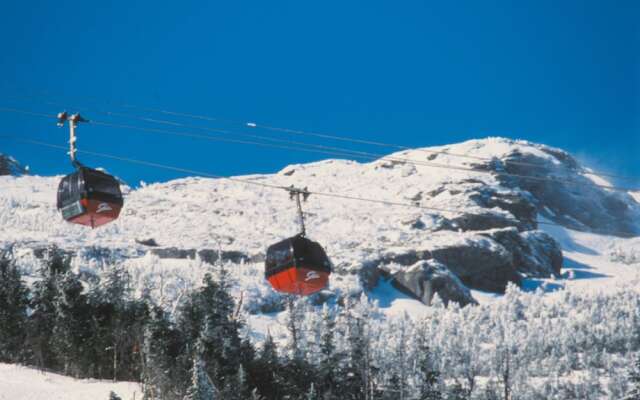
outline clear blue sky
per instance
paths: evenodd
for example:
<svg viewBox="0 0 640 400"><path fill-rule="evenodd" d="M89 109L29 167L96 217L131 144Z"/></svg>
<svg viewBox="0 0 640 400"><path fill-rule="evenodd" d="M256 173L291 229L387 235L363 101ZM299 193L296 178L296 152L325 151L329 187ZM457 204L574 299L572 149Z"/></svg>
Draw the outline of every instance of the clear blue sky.
<svg viewBox="0 0 640 400"><path fill-rule="evenodd" d="M127 103L307 130L335 133L413 146L435 145L495 135L526 139L562 147L611 172L640 175L640 1L346 1L74 2L64 1L4 2L0 23L3 45L0 60L0 105L54 113L62 108L43 103L41 99L14 99L18 95L47 93L48 98L71 105L141 114L140 110L118 109L117 104ZM320 159L328 156L153 135L111 128L85 126L79 131L80 148L153 161L225 175L276 171L288 164ZM0 152L12 154L39 174L65 173L71 169L63 152L0 141ZM16 134L65 145L67 131L56 128L52 121L2 113L2 134ZM180 174L83 156L84 163L104 167L132 183L172 179ZM109 119L87 111L87 118ZM206 126L225 126L211 122Z"/></svg>

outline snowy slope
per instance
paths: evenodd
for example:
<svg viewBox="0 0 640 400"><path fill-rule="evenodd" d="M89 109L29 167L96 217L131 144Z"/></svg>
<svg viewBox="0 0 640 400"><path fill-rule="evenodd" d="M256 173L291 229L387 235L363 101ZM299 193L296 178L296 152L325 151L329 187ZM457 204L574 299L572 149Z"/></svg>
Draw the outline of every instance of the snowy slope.
<svg viewBox="0 0 640 400"><path fill-rule="evenodd" d="M434 249L478 239L475 231L460 232L443 226L464 216L482 215L500 221L518 221L516 215L504 207L478 205L477 196L489 187L493 196L521 199L531 198L531 194L519 188L518 183L507 185L494 175L468 169L482 167L485 159L510 161L514 156L544 164L557 176L607 185L604 178L583 175L567 153L541 145L499 138L489 138L440 147L403 151L370 163L334 160L285 167L278 174L242 176L237 178L274 185L307 187L312 191L414 204L425 208L395 206L313 195L305 205L308 235L322 243L337 269L346 273L333 276L331 290L340 293L357 293L363 290L354 274L368 261L417 249ZM207 249L239 252L253 260L234 273L244 282L240 286L251 294L246 302L251 309L253 299L267 299L275 295L262 279L261 260L267 245L297 232L295 206L285 191L225 180L190 177L146 186L133 190L126 188L125 207L118 221L95 230L64 223L55 209L55 193L60 177L2 176L0 182L0 246L13 246L23 257L26 271L34 265L29 248L53 244L85 255L77 267L99 268L98 256L105 249L128 257L125 262L141 285L155 285L160 274L164 285L174 285L172 290L159 290L169 303L199 280L208 266L197 260L160 259L147 253L150 248L136 242L153 238L162 248ZM541 286L548 290L568 285L589 286L592 281L603 285L633 272L632 268L611 256L614 246L619 253L638 248L633 240L579 232L553 226L540 225L562 245L565 257L563 280L528 280L523 287L531 289ZM621 200L635 221L640 214L640 205L629 195ZM597 189L573 185L563 190L588 198ZM538 219L553 218L552 204L538 204L547 216ZM474 290L475 298L494 298ZM466 158L438 153L442 151L472 157ZM400 159L416 160L419 164L403 163ZM557 216L562 221L575 221L568 216ZM441 166L450 166L463 169L446 169Z"/></svg>
<svg viewBox="0 0 640 400"><path fill-rule="evenodd" d="M7 364L0 364L0 400L85 400L89 399L104 400L109 399L109 393L112 391L125 400L142 399L140 385L136 383L120 382L115 383L106 381L88 380L78 380L68 377L52 373L41 372L31 368Z"/></svg>
<svg viewBox="0 0 640 400"><path fill-rule="evenodd" d="M53 243L65 248L79 248L90 246L147 250L142 246L136 245L135 240L153 238L162 246L174 246L182 248L219 248L240 251L250 255L260 255L268 245L297 231L295 208L286 192L232 181L198 178L185 178L128 191L122 216L117 222L95 230L63 223L55 208L55 190L60 177L25 176L21 177L0 177L0 243ZM288 166L277 174L244 176L239 178L276 185L308 186L312 191L416 204L437 209L433 211L408 207L400 207L313 195L305 205L309 236L322 242L337 264L347 266L395 247L418 248L428 243L446 242L461 237L457 232L441 231L436 234L424 234L442 223L443 218L454 218L462 214L491 213L497 218L514 219L514 215L498 207L482 208L469 197L456 192L491 186L498 191L515 195L521 194L518 189L510 189L500 184L495 176L478 171L452 170L429 165L404 164L383 160L364 164L341 160L328 160L310 164ZM448 152L498 158L507 153L532 154L553 164L560 163L557 159L529 143L496 138L467 142L447 147ZM397 153L389 157L426 161L437 147ZM472 159L438 155L437 164L468 168L478 162ZM443 185L454 183L457 190L442 190ZM419 221L423 229L413 229L412 224ZM640 207L635 203L636 210L640 216Z"/></svg>
<svg viewBox="0 0 640 400"><path fill-rule="evenodd" d="M163 249L210 249L245 254L249 261L226 264L234 283L233 296L243 299L244 318L248 323L247 334L258 343L268 332L278 340L285 339L284 315L275 306L281 299L264 280L262 258L267 245L297 232L295 206L285 191L223 180L191 177L126 190L125 207L118 221L95 230L64 223L55 209L55 193L60 177L2 176L0 180L0 247L12 247L28 280L39 264L32 249L52 244L76 252L75 269L98 274L114 256L130 273L138 293L148 292L167 309L173 309L184 294L200 283L205 273L214 268L199 258L161 258L151 253L152 248L137 242L153 238ZM312 191L415 204L429 209L395 206L312 195L305 205L308 235L323 244L338 271L331 276L329 305L339 297L364 295L378 303L381 311L390 317L407 313L413 317L428 315L428 307L394 288L388 281L382 280L372 289L364 288L357 272L369 261L422 249L431 250L476 240L479 232L458 230L447 224L462 217L477 214L488 215L494 221L518 221L519 216L504 208L493 206L480 206L475 196L488 188L493 196L528 200L533 195L519 187L518 182L507 184L496 176L482 172L403 163L396 160L403 158L465 168L477 168L481 158L504 160L514 155L529 156L557 170L557 175L607 185L606 178L580 175L580 168L567 168L566 153L526 142L492 138L442 147L404 151L370 163L334 160L285 167L277 174L244 176L237 178L274 185L307 187ZM526 278L521 285L525 291L536 291L554 301L564 289L583 292L615 292L640 279L640 239L620 237L543 224L538 227L549 234L561 245L564 258L560 276L553 278ZM0 400L13 379L28 379L33 371L3 365L0 369ZM83 399L82 390L95 390L93 398L106 398L110 383L69 382L70 392ZM628 210L627 219L640 230L640 193L616 197ZM537 198L538 222L573 221L571 216L555 215L554 204L543 204ZM38 374L32 397L21 397L17 394L10 398L42 398L41 394L53 389L60 378ZM473 290L473 297L482 304L494 302L501 295ZM130 398L137 387L124 385L115 391L125 399ZM595 190L570 187L571 195L589 198ZM440 150L477 157L470 159L432 153ZM570 226L584 227L579 220Z"/></svg>

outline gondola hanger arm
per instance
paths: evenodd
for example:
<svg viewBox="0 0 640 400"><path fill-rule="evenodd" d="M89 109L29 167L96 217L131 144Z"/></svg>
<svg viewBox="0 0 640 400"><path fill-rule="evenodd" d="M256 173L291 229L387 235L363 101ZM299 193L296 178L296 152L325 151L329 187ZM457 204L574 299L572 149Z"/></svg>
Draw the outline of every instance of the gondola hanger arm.
<svg viewBox="0 0 640 400"><path fill-rule="evenodd" d="M290 195L291 200L295 199L297 206L298 214L300 229L300 235L304 237L306 234L306 230L304 220L304 214L302 208L300 197L302 196L302 201L306 201L310 194L310 193L307 189L307 187L303 188L297 188L292 185L286 189Z"/></svg>
<svg viewBox="0 0 640 400"><path fill-rule="evenodd" d="M78 123L83 122L89 122L89 120L84 118L78 113L73 114L69 115L65 110L57 115L57 126L62 127L64 126L65 122L68 122L70 130L69 149L68 153L70 157L72 164L75 168L79 168L81 164L76 158L77 149L76 148L76 135L75 131Z"/></svg>

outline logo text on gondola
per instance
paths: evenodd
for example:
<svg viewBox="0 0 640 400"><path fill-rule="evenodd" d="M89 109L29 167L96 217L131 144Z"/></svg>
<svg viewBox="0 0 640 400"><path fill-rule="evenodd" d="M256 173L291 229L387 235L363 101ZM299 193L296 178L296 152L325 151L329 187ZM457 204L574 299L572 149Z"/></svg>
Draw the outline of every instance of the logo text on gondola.
<svg viewBox="0 0 640 400"><path fill-rule="evenodd" d="M314 271L308 271L306 275L305 281L307 281L315 279L319 279L320 277L318 273Z"/></svg>
<svg viewBox="0 0 640 400"><path fill-rule="evenodd" d="M108 203L100 203L97 208L96 212L99 213L112 211L112 209Z"/></svg>

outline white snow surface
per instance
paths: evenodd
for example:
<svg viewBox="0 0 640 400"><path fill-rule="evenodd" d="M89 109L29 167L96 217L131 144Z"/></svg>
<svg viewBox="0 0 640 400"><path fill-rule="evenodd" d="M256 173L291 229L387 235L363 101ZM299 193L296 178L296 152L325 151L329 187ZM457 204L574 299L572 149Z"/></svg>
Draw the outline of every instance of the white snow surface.
<svg viewBox="0 0 640 400"><path fill-rule="evenodd" d="M397 162L398 158L429 162L437 151L476 158L466 158L438 153L434 163L466 168L482 159L500 158L515 151L524 154L529 153L555 164L561 163L541 146L529 142L500 138L488 138L451 145L402 151L370 163L341 160L328 160L302 165L289 165L276 174L243 176L234 178L273 185L307 187L312 191L419 205L424 209L312 195L304 205L308 235L323 245L337 268L355 271L365 261L409 249L433 249L444 245L478 239L476 232L428 231L444 217L450 218L462 213L488 212L463 195L447 190L434 196L424 195L448 182L456 182L456 188L463 189L485 184L504 192L518 191L500 186L494 176L478 171L456 170ZM125 207L117 221L94 230L63 222L55 206L57 185L61 177L21 176L1 176L0 181L0 246L14 243L23 256L23 264L27 272L36 265L28 250L30 246L52 244L83 253L83 249L92 246L123 251L128 254L143 255L150 249L135 242L152 238L161 246L185 249L219 249L225 251L239 251L250 256L262 256L268 245L296 233L298 229L295 205L286 191L222 179L187 177L163 183L146 184L136 190L125 187ZM548 291L571 286L603 289L626 279L637 271L630 261L638 251L638 239L623 239L573 231L561 227L540 225L562 245L565 259L563 280L528 280L524 288ZM148 254L140 258L129 258L123 262L141 287L152 288L168 307L200 280L209 267L198 260L162 259ZM238 294L243 290L245 308L249 309L276 295L264 281L261 262L233 266L232 275L239 280ZM354 274L333 274L330 289L335 292L356 293L363 290ZM415 310L413 300L402 298L392 289L397 299L390 299L383 289L377 289L381 304L412 304L408 309ZM77 268L99 269L99 263L88 257L77 262ZM493 299L496 295L473 291L473 295L481 302ZM496 208L489 211L503 217L514 218L509 212ZM419 220L425 228L416 230L410 225ZM615 248L617 253L630 255L616 258L611 255ZM598 183L607 181L595 176Z"/></svg>
<svg viewBox="0 0 640 400"><path fill-rule="evenodd" d="M80 380L57 374L39 371L35 369L13 364L6 364L0 363L0 400L69 400L108 399L111 390L124 400L142 399L140 384L131 382L115 382L86 379Z"/></svg>
<svg viewBox="0 0 640 400"><path fill-rule="evenodd" d="M120 220L95 230L63 223L55 208L55 192L60 177L25 176L21 177L0 177L0 185L3 189L0 201L0 242L32 242L53 243L65 248L77 248L94 245L102 247L129 248L136 246L134 239L154 238L161 246L174 246L182 248L217 248L222 245L225 250L236 250L251 254L261 254L269 244L298 232L295 207L285 191L219 179L185 178L148 186L128 192ZM335 259L344 262L360 260L375 248L419 246L427 239L401 222L419 219L428 226L434 224L441 212L431 212L411 207L402 207L312 195L304 206L309 236L323 243L328 252L341 255ZM312 164L289 166L277 174L244 176L238 178L273 185L309 187L312 191L408 203L420 192L432 190L455 175L470 175L465 171L452 171L421 166L399 166L384 169L385 161L363 164L339 160L328 160ZM484 210L466 199L443 193L437 197L420 202L422 206L466 211ZM486 174L470 173L489 184L497 185L493 177ZM509 217L508 213L496 208L495 213Z"/></svg>
<svg viewBox="0 0 640 400"><path fill-rule="evenodd" d="M133 286L140 292L147 291L166 308L172 309L183 295L200 283L204 274L214 268L198 259L161 259L146 252L150 249L135 241L153 238L163 248L236 250L253 257L263 254L267 246L297 232L296 208L285 191L220 179L189 177L125 190L125 205L120 218L115 222L94 230L64 222L55 208L56 188L61 177L21 176L1 176L0 181L0 247L15 244L20 264L29 278L38 264L29 247L36 245L55 244L60 247L79 251L92 246L117 250L140 256L122 260L134 281ZM441 216L455 217L456 213L364 202L313 194L304 205L308 236L322 243L335 266L352 272L365 261L405 249L429 249L475 238L475 233L444 231L429 233L428 228L437 224ZM479 172L443 169L431 166L406 164L382 159L369 163L340 160L329 160L303 165L289 165L276 174L243 176L235 178L274 185L308 187L311 191L415 204L439 209L487 212L465 197L446 191L432 197L423 195L447 182L474 179L500 190L513 191L500 185L493 176ZM558 279L528 279L523 289L546 295L553 301L563 289L599 292L619 289L629 282L640 280L640 239L627 239L575 231L558 226L540 225L561 244L564 255L562 277ZM138 388L136 384L80 381L19 367L0 364L0 399L63 399L106 398L111 387L124 399L129 399ZM233 280L233 296L242 300L248 335L258 343L268 332L277 340L286 337L282 313L261 313L261 307L280 298L264 280L262 263L227 264ZM531 153L558 164L554 157L529 142L490 138L441 147L403 151L389 157L426 161L436 150L485 158L500 157L516 149L522 153ZM385 281L365 295L377 302L382 312L389 316L408 314L415 319L428 314L428 307L400 293ZM360 294L363 290L356 274L332 274L329 290L336 294ZM74 260L75 269L100 273L102 264L88 256ZM477 160L439 154L437 164L467 167ZM472 295L481 303L490 303L501 296L473 290ZM508 218L515 218L503 209L493 209L495 213ZM415 229L410 226L419 219L427 229ZM29 393L15 391L16 384L30 388ZM594 182L602 183L607 181L596 176ZM458 183L459 187L482 183ZM631 193L638 201L640 193Z"/></svg>
<svg viewBox="0 0 640 400"><path fill-rule="evenodd" d="M136 245L135 240L153 238L160 246L186 248L209 248L240 251L251 255L262 254L269 244L291 235L298 230L295 206L285 191L221 179L211 179L192 177L148 185L135 190L126 190L125 206L119 220L95 230L64 223L55 208L55 193L60 177L0 177L0 243L26 242L55 244L64 248L79 248L90 246L136 250L147 250L144 246ZM345 267L394 248L421 248L463 239L464 235L452 232L425 235L422 231L411 228L411 223L420 220L427 230L438 223L441 216L454 217L460 213L487 212L465 196L445 191L433 197L423 194L440 187L444 183L466 179L473 179L507 192L515 190L500 187L495 177L481 172L445 169L434 166L405 164L383 159L365 164L342 160L328 160L302 165L290 165L273 175L249 175L235 178L272 185L307 187L312 191L421 205L424 209L363 202L313 194L304 206L309 236L321 242L336 264ZM556 163L556 159L528 142L492 138L470 141L450 146L404 151L388 156L426 162L435 150L488 158L500 156L514 150L524 153L532 153ZM437 164L467 168L478 160L438 154ZM496 208L489 211L506 218L514 218L509 212ZM459 183L461 189L478 186L483 183Z"/></svg>

